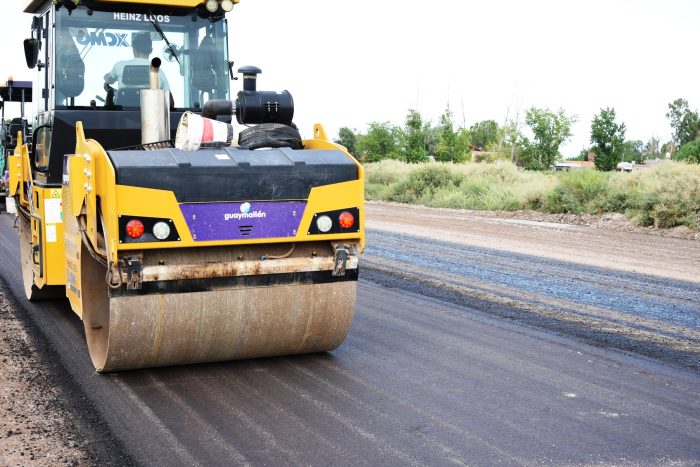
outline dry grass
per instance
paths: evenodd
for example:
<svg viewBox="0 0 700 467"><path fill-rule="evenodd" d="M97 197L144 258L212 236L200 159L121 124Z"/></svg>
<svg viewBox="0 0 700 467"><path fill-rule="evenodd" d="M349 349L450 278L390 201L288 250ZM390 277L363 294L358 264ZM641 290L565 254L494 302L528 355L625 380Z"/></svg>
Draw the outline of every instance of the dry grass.
<svg viewBox="0 0 700 467"><path fill-rule="evenodd" d="M588 213L595 214L617 212L626 214L640 225L651 225L664 228L685 225L696 230L700 228L700 165L669 162L652 168L631 173L603 173L590 170L582 170L564 173L526 172L509 163L479 164L459 164L433 163L417 165L390 160L366 165L366 198L438 207L481 210L500 210L507 211L530 209L553 213Z"/></svg>

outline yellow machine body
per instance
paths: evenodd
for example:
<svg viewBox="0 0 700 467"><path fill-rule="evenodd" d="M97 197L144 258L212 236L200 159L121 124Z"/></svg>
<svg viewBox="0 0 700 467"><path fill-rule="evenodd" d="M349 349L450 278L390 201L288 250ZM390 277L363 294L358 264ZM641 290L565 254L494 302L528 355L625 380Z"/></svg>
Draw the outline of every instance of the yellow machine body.
<svg viewBox="0 0 700 467"><path fill-rule="evenodd" d="M78 124L76 154L68 157L69 176L63 189L43 189L26 177L26 145L20 145L11 160L13 192L24 212L29 213L30 236L21 232L23 250L32 252L27 296L51 289L50 298L56 297L54 286L60 286L76 314L85 320L88 342L96 369L103 371L330 350L338 346L347 334L355 307L355 281L292 282L256 284L255 280L236 283L235 278L329 272L336 266L335 246L350 246L351 253L345 266L348 273L358 268L357 255L365 246L364 227L351 234L311 235L301 227L296 236L288 238L197 242L191 235L174 192L119 185L109 158L98 142L84 138L82 126ZM299 225L310 226L315 213L358 207L360 227L364 225L364 174L358 162L358 180L312 188ZM181 238L176 242L120 244L118 220L121 216L170 218ZM141 284L216 281L222 283L202 290L174 290L153 294L129 293L113 294L105 280L110 270L112 283L130 280L123 261L133 253L142 257ZM304 140L305 148L344 151L342 147L324 139ZM109 265L105 269L93 260L86 245L95 245L93 254L103 254ZM316 126L316 134L325 137L321 125ZM284 256L292 244L295 254Z"/></svg>
<svg viewBox="0 0 700 467"><path fill-rule="evenodd" d="M14 154L8 157L9 173L9 194L17 199L18 208L22 209L25 213L30 213L22 247L25 252L23 256L23 261L28 261L35 289L41 289L47 286L56 286L63 287L66 281L62 197L62 189L58 187L44 187L30 178L31 170L29 160L28 145L23 143L23 136L20 132ZM25 271L25 280L29 272ZM27 249L26 241L30 241Z"/></svg>
<svg viewBox="0 0 700 467"><path fill-rule="evenodd" d="M40 108L34 129L35 147L20 141L9 160L9 193L16 199L23 277L28 300L68 297L72 310L83 320L90 356L97 371L105 371L325 351L338 347L349 332L355 309L359 254L364 250L364 172L362 166L342 147L330 141L321 125L315 125L313 137L302 142L303 149L206 149L190 153L172 148L132 152L122 140L135 137L124 122L135 115L114 101L102 107L80 107L82 88L55 86L72 96L59 96L44 88L50 98L39 105L55 99L58 109ZM99 4L102 18L111 19L104 5L117 4L120 12L151 5L182 10L162 10L188 19L183 25L199 27L186 8L198 12L203 27L214 37L206 47L225 47L216 35L226 33L216 17L204 18L202 0L102 1L82 2L72 16L45 1L29 1L25 10L39 15L33 25L33 41L42 40L54 17L66 35L68 21L92 21L97 15L88 14L86 4ZM234 235L196 218L211 211L237 219ZM215 157L227 160L226 173L245 180L229 185L223 195L215 183L218 167ZM154 187L150 179L175 166L177 170L171 190L168 179ZM177 190L191 180L204 187L189 199ZM258 230L240 222L252 216L269 216ZM194 176L187 172L206 156L212 162ZM247 212L251 205L269 207L269 212ZM227 86L220 83L208 93L223 93ZM185 58L182 69L198 63ZM40 73L36 88L47 85ZM102 137L85 137L91 131L99 131ZM79 40L100 40L97 33ZM141 163L149 176L137 174ZM105 131L104 122L112 122L113 130ZM79 117L87 118L93 126L88 128ZM61 48L44 46L43 53ZM46 55L49 66L58 61ZM275 163L256 163L266 157ZM76 142L68 149L64 141ZM136 165L125 168L124 160ZM93 115L101 115L97 126ZM211 61L212 70L221 65Z"/></svg>

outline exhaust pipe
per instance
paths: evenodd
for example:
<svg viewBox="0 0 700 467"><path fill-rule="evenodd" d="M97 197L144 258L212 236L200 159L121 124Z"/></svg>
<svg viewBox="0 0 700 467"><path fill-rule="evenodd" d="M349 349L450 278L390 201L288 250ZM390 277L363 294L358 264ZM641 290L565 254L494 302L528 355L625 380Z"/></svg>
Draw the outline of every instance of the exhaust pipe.
<svg viewBox="0 0 700 467"><path fill-rule="evenodd" d="M159 70L161 63L160 58L153 58L149 70L149 81L150 89L145 89L140 92L142 138L141 142L143 145L170 140L169 90L160 90Z"/></svg>
<svg viewBox="0 0 700 467"><path fill-rule="evenodd" d="M151 60L151 64L149 70L149 86L151 90L159 90L160 88L159 69L161 64L161 60L157 57Z"/></svg>

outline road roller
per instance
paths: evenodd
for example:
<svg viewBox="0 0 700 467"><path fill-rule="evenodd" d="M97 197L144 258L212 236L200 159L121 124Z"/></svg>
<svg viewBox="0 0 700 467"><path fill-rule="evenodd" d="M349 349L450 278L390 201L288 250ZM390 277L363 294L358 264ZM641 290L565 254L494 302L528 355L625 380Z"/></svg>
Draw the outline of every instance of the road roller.
<svg viewBox="0 0 700 467"><path fill-rule="evenodd" d="M29 123L25 117L25 104L32 101L32 83L27 81L14 81L10 76L5 84L0 84L0 212L6 204L8 171L7 170L7 158L14 150L16 143L16 139L18 132L28 133ZM6 105L11 102L19 104L20 116L6 120L5 115ZM14 212L14 208L11 199L6 207L9 212Z"/></svg>
<svg viewBox="0 0 700 467"><path fill-rule="evenodd" d="M364 248L364 175L362 166L341 146L332 142L318 123L304 139L293 122L294 102L289 91L258 91L257 85L261 70L251 65L235 69L228 56L228 15L238 0L31 0L23 10L31 15L31 36L23 42L28 67L34 70L34 117L31 135L18 134L18 144L8 160L10 194L16 201L24 289L28 300L66 299L83 322L90 359L98 372L330 351L341 345L349 330L355 309L358 259ZM241 73L241 88L233 98L230 87Z"/></svg>

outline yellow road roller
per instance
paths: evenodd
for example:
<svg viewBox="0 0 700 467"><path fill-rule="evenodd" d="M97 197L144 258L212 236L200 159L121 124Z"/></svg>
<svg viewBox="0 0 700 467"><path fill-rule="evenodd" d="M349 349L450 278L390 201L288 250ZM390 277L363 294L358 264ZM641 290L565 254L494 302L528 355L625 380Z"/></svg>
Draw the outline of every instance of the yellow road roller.
<svg viewBox="0 0 700 467"><path fill-rule="evenodd" d="M23 42L28 66L35 70L33 134L23 135L8 162L10 195L16 199L22 268L26 295L29 301L67 297L74 312L83 320L89 353L97 372L328 351L338 347L347 335L355 309L359 254L364 250L364 176L362 167L344 148L330 141L321 125L314 125L312 138L302 139L293 123L294 103L289 91L259 91L256 86L261 70L253 66L241 67L243 88L233 99L229 92L235 69L228 56L227 15L236 0L32 0L24 9L32 15L31 36Z"/></svg>

